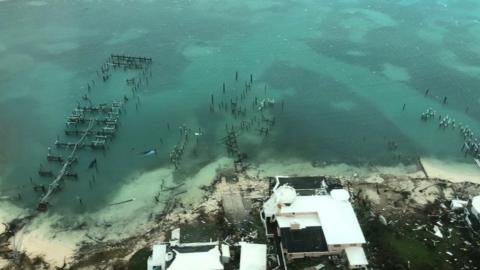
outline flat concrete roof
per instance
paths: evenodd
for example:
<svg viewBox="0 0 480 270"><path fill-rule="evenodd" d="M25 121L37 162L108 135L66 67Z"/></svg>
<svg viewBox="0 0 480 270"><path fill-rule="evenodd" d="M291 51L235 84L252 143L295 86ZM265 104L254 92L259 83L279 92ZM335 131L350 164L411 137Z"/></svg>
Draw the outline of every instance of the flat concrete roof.
<svg viewBox="0 0 480 270"><path fill-rule="evenodd" d="M297 222L302 227L307 227L313 222L312 215L317 215L319 222L322 227L326 241L328 245L345 244L362 244L366 243L363 233L351 203L347 201L335 199L328 195L316 195L312 196L297 196L293 203L289 206L282 207L276 217L279 222L279 226L290 227L290 224Z"/></svg>

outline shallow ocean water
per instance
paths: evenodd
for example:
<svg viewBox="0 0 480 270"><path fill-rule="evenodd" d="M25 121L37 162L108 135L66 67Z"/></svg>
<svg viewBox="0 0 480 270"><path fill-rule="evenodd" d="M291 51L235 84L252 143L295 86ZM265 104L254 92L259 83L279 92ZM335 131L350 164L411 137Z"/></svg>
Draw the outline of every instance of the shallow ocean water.
<svg viewBox="0 0 480 270"><path fill-rule="evenodd" d="M55 196L54 209L67 212L79 210L75 196L81 196L92 203L81 211L92 211L103 206L123 185L142 172L164 167L171 168L167 155L179 139L178 126L204 130L195 153L186 152L180 169L173 174L173 181L178 184L227 154L220 140L225 134L225 126L231 119L209 112L210 94L219 95L224 81L229 91L238 88L253 74L255 95L283 101L286 108L274 107L276 123L269 137L247 134L240 139L240 146L253 164L293 158L314 162L390 165L415 162L418 156L432 156L440 159L473 162L460 151L462 140L457 129L439 130L436 122L420 122L420 114L431 106L442 116L448 115L478 131L480 92L480 3L476 1L253 1L170 1L0 1L0 196L23 195L19 205L33 207L39 198L31 189L29 176L37 183L48 184L48 180L36 176L40 164L46 165L47 149L63 131L65 119L85 92L87 83L96 77L96 72L111 52L153 57L152 80L141 92L139 110L132 104L127 104L118 134L105 153L83 151L75 169L81 177L77 182L67 181L63 191ZM93 90L96 103L119 99L129 91L123 80L131 75L118 71L108 83L98 83ZM93 156L98 158L99 172L93 172L86 167ZM153 148L158 150L158 156L140 157L138 153ZM97 179L95 188L90 188L88 181L94 173ZM389 142L396 142L399 148L393 151L387 148ZM241 76L239 82L235 82L235 71ZM444 96L448 97L447 105L441 104Z"/></svg>

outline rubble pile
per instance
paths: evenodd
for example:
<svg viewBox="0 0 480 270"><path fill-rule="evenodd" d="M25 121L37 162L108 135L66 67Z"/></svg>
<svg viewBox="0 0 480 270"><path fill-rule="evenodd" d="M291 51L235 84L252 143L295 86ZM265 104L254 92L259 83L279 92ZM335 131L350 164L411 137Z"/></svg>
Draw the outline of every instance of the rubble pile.
<svg viewBox="0 0 480 270"><path fill-rule="evenodd" d="M435 179L418 179L395 177L384 177L383 181L375 183L362 183L352 184L352 188L357 193L356 201L362 227L365 228L366 238L370 241L367 248L369 258L373 269L480 269L480 260L478 255L480 251L480 231L470 227L466 220L465 208L469 199L480 193L480 186L472 183L452 183Z"/></svg>

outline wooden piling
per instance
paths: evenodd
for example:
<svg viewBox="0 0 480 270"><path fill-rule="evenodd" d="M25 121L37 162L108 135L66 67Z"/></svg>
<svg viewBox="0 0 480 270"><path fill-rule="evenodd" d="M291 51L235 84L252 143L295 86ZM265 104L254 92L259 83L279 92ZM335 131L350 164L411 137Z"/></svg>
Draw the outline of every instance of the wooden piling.
<svg viewBox="0 0 480 270"><path fill-rule="evenodd" d="M72 163L75 158L75 154L78 148L78 146L82 144L84 140L87 136L88 131L92 129L94 125L94 121L90 121L89 125L85 133L75 144L72 151L64 163L61 169L55 178L48 187L48 191L43 195L38 204L37 210L41 211L45 211L48 205L48 198L52 195L54 191L58 190L60 186L60 182L70 171L70 167Z"/></svg>

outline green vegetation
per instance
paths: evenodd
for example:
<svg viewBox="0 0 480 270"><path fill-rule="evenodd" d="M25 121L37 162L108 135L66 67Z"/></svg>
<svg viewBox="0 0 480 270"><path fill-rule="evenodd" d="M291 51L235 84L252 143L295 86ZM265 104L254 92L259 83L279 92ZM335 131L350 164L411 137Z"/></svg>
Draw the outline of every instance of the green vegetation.
<svg viewBox="0 0 480 270"><path fill-rule="evenodd" d="M410 262L410 268L413 269L454 269L444 261L445 255L440 255L435 252L434 249L428 247L421 241L409 236L401 236L389 230L384 230L380 232L380 237L384 238L382 245L384 249L382 252L387 257L405 266Z"/></svg>
<svg viewBox="0 0 480 270"><path fill-rule="evenodd" d="M128 263L128 269L133 270L142 270L147 269L147 263L148 257L152 254L152 250L149 248L143 248L136 252L131 258Z"/></svg>

